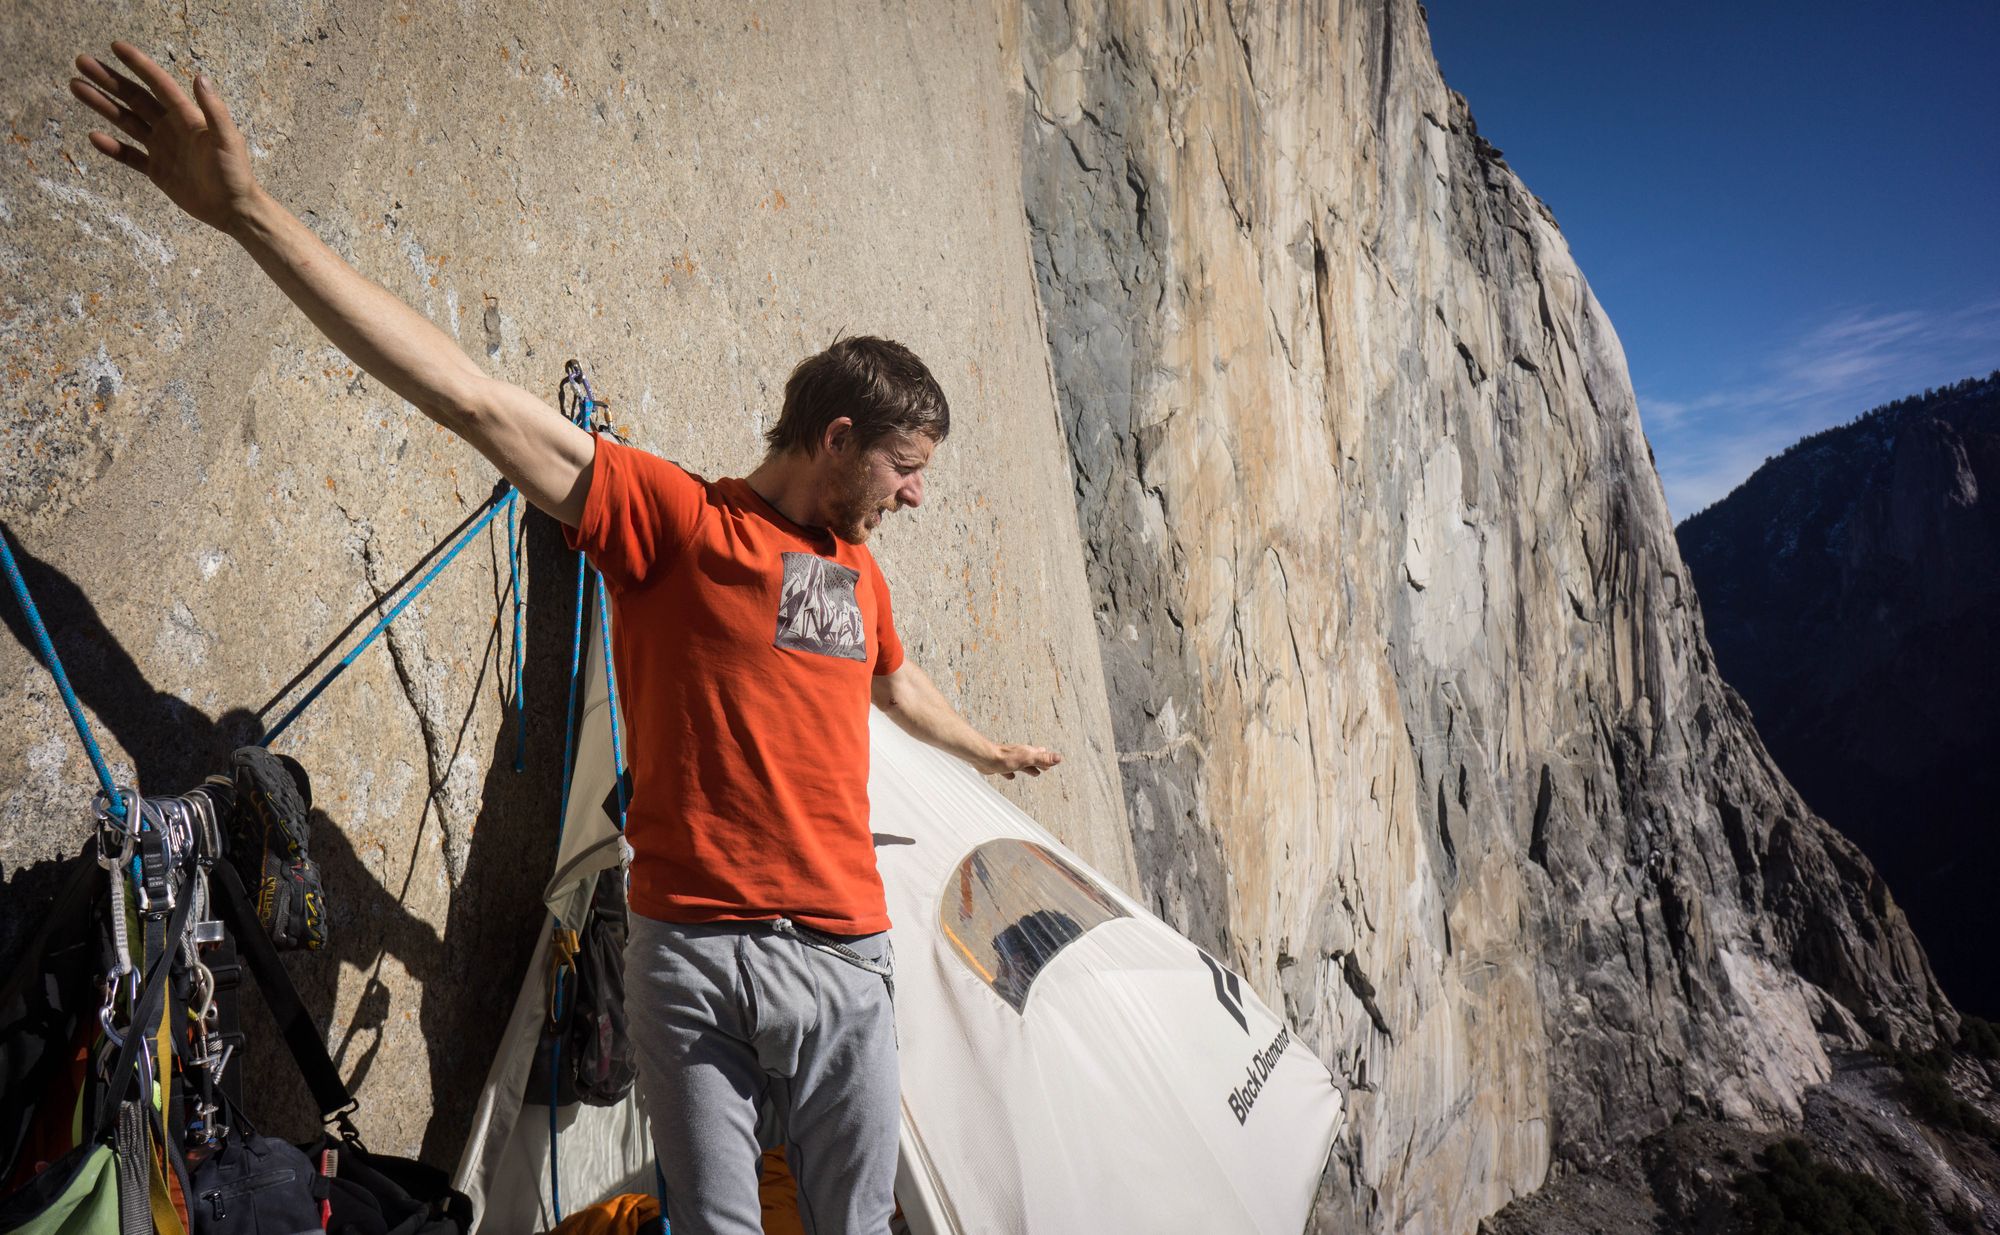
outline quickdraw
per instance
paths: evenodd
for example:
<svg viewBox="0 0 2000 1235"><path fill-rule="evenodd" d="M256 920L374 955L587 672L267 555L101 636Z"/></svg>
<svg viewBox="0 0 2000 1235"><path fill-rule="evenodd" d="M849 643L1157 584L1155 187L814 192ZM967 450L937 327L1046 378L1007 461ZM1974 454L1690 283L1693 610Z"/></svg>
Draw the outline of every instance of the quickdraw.
<svg viewBox="0 0 2000 1235"><path fill-rule="evenodd" d="M137 819L139 798L135 790L115 788L116 799L99 791L94 804L97 863L108 873L113 951L112 965L103 979L103 1002L97 1018L112 1047L123 1048L125 1033L116 1022L116 1005L123 986L128 1008L137 1006L137 971L132 963L128 930L124 872L134 857L133 828L122 827L117 821ZM120 809L113 815L114 804Z"/></svg>

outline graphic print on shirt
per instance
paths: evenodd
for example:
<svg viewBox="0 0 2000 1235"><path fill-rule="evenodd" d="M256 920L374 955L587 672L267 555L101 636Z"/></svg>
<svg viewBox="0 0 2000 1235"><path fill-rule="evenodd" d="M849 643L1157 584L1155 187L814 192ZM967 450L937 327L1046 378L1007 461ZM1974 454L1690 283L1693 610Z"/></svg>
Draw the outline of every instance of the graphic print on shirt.
<svg viewBox="0 0 2000 1235"><path fill-rule="evenodd" d="M863 620L855 595L859 572L811 553L787 552L783 553L784 576L780 594L774 646L864 662L868 656Z"/></svg>

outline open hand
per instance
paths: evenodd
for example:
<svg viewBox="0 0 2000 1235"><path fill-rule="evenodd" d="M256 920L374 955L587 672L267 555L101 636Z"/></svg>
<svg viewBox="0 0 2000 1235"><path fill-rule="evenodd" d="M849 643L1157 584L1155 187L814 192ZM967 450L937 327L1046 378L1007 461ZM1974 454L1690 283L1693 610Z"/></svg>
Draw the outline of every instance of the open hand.
<svg viewBox="0 0 2000 1235"><path fill-rule="evenodd" d="M114 41L112 51L138 76L136 82L85 53L74 62L82 77L70 80L71 93L139 145L135 146L102 131L89 132L89 141L100 153L146 175L173 202L201 222L226 232L260 191L250 168L246 144L221 97L203 76L196 77L192 101L170 74L132 44Z"/></svg>
<svg viewBox="0 0 2000 1235"><path fill-rule="evenodd" d="M1018 772L1038 777L1043 771L1062 762L1062 756L1053 750L1025 744L996 745L992 755L980 764L979 770L986 774L998 774L1012 780Z"/></svg>

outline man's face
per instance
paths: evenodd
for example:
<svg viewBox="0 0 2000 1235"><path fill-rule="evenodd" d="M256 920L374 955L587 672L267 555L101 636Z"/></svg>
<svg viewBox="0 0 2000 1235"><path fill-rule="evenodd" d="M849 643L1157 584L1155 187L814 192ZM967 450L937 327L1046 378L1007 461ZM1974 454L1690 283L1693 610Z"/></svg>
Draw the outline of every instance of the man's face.
<svg viewBox="0 0 2000 1235"><path fill-rule="evenodd" d="M924 471L936 447L936 441L924 435L896 433L869 447L846 446L831 452L830 494L827 526L841 538L855 544L865 543L887 513L920 505L924 495Z"/></svg>

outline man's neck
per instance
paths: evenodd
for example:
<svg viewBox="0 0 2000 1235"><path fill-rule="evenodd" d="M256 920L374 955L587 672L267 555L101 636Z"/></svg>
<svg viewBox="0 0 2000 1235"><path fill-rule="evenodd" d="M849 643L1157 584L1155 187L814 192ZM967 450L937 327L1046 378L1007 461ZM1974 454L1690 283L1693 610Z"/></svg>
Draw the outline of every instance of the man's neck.
<svg viewBox="0 0 2000 1235"><path fill-rule="evenodd" d="M810 462L791 452L769 454L745 479L745 483L783 516L802 527L824 529L826 521L818 502L820 488L810 469Z"/></svg>

